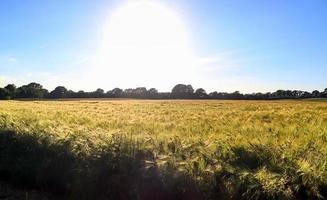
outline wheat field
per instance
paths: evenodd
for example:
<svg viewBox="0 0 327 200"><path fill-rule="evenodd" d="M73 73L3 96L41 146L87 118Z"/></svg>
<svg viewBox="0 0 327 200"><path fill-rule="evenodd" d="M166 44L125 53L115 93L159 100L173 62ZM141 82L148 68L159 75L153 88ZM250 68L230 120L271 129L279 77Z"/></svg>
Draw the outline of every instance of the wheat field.
<svg viewBox="0 0 327 200"><path fill-rule="evenodd" d="M303 101L239 101L153 100L90 100L72 101L0 101L0 178L16 186L26 187L49 192L55 196L67 199L284 199L313 199L326 198L327 188L327 102Z"/></svg>

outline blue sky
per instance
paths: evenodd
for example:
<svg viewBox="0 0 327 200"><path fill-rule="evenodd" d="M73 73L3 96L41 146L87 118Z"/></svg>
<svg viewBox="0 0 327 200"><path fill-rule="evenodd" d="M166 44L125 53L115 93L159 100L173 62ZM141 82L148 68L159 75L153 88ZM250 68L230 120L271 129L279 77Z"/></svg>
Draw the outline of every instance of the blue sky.
<svg viewBox="0 0 327 200"><path fill-rule="evenodd" d="M327 0L276 0L272 1L254 0L221 0L217 1L201 0L153 0L172 10L179 16L188 34L194 55L205 63L196 70L197 76L192 79L182 78L195 87L203 87L209 91L235 91L250 92L259 91L264 92L279 89L322 90L327 87L327 8ZM126 80L117 78L111 82L98 82L90 80L87 76L76 76L84 70L88 59L98 48L103 32L103 27L111 13L123 6L128 1L88 0L11 0L0 2L0 87L10 82L18 85L25 84L31 81L39 82L50 89L58 85L65 85L69 88L76 90L80 89L91 90L101 87L107 90L117 86L124 87L131 87L142 86L132 84L143 83L148 87L155 87L162 91L169 91L173 85L181 82L176 79L166 83L163 79L156 82L144 82L130 81L127 85ZM109 80L112 72L107 70Z"/></svg>

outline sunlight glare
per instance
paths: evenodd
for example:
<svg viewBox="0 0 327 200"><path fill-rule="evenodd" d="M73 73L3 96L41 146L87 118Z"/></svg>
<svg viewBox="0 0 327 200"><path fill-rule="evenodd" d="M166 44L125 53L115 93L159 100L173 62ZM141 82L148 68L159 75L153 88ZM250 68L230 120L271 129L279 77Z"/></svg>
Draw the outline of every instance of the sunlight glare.
<svg viewBox="0 0 327 200"><path fill-rule="evenodd" d="M144 86L154 86L159 87L164 86L170 83L177 83L183 81L191 81L193 60L192 51L189 42L187 32L183 25L181 19L173 10L157 1L140 0L138 1L129 1L111 14L105 27L103 42L97 57L97 66L101 66L97 71L97 79L105 74L110 74L111 83L113 82L123 87Z"/></svg>

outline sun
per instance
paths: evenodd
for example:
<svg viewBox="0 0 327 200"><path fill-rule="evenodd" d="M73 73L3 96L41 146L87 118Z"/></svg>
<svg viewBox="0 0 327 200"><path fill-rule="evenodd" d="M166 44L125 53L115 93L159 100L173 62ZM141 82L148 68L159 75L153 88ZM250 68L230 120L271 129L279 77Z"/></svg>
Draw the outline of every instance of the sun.
<svg viewBox="0 0 327 200"><path fill-rule="evenodd" d="M110 74L110 82L123 87L149 86L163 87L166 85L188 80L191 76L193 61L193 55L189 40L189 37L182 21L175 11L166 5L156 0L136 0L128 1L113 12L109 17L105 26L104 34L98 56L96 65L101 67L96 70L98 74L98 78L106 74Z"/></svg>

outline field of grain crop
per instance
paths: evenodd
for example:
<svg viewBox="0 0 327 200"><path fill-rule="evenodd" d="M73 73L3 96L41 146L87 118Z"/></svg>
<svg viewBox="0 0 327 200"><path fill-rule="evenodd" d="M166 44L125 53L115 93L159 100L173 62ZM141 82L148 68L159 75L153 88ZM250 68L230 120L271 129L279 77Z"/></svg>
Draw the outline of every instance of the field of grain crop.
<svg viewBox="0 0 327 200"><path fill-rule="evenodd" d="M55 198L70 199L317 199L327 197L327 102L299 101L176 101L119 100L115 101L80 100L82 101L0 101L0 180L21 188L30 188L51 193Z"/></svg>

